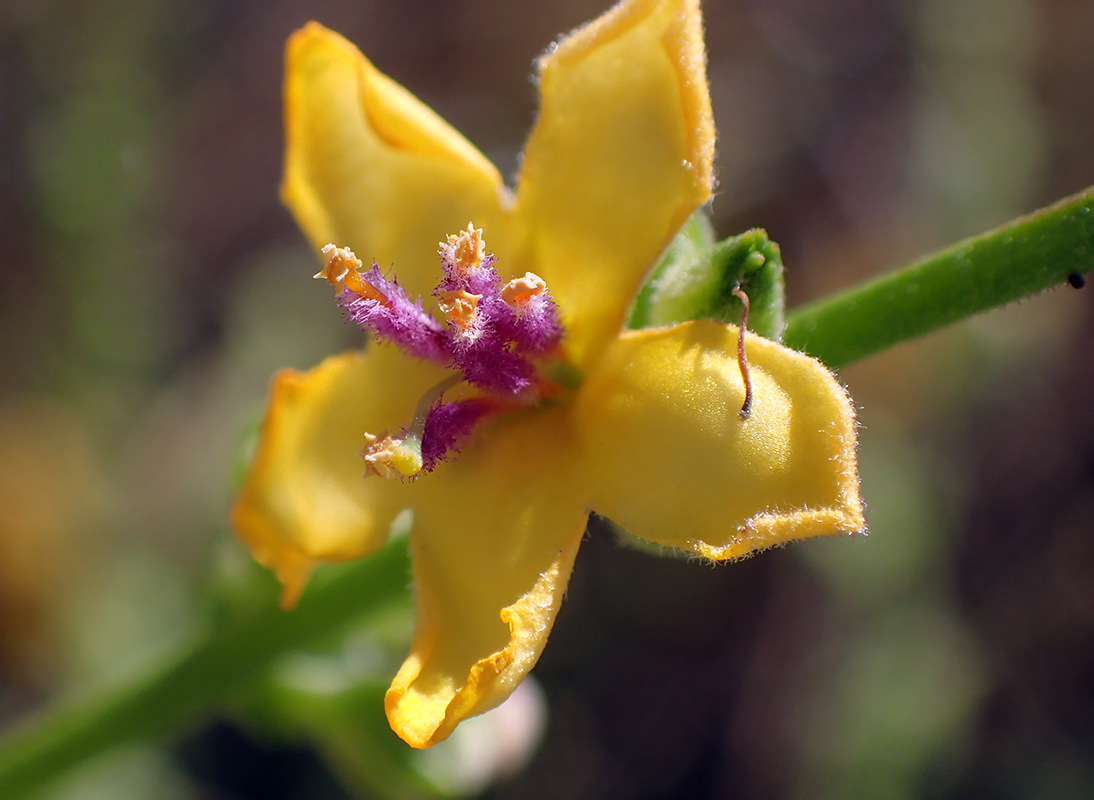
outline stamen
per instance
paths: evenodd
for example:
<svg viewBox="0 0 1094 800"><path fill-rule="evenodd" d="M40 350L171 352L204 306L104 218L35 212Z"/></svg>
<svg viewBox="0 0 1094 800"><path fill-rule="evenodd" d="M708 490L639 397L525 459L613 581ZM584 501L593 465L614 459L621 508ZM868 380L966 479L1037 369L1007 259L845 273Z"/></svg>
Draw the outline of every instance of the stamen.
<svg viewBox="0 0 1094 800"><path fill-rule="evenodd" d="M396 434L367 435L363 452L367 475L411 480L448 457L484 417L552 400L559 394L577 387L581 374L566 362L560 344L564 333L557 307L543 279L530 271L504 284L495 266L495 256L486 253L482 232L469 222L466 229L448 236L440 245L442 278L432 293L444 320L425 310L420 299L409 297L393 275L383 275L374 261L368 270L350 249L329 244L322 248L323 268L315 275L336 287L345 319L384 343L392 344L412 356L425 359L454 373L421 396L408 427ZM444 392L460 383L484 393L445 402Z"/></svg>
<svg viewBox="0 0 1094 800"><path fill-rule="evenodd" d="M374 475L387 479L399 477L413 477L421 471L422 465L420 436L416 439L411 435L400 437L393 437L385 430L378 436L366 433L366 447L361 453L366 465L365 478Z"/></svg>
<svg viewBox="0 0 1094 800"><path fill-rule="evenodd" d="M346 288L363 298L374 300L384 305L389 305L390 301L381 291L364 279L359 270L363 266L361 260L349 249L329 243L322 248L321 252L326 259L323 268L312 277L325 279L340 291Z"/></svg>
<svg viewBox="0 0 1094 800"><path fill-rule="evenodd" d="M451 326L461 331L466 331L474 320L477 307L483 295L470 293L465 290L461 289L453 291L442 291L437 294L439 308Z"/></svg>
<svg viewBox="0 0 1094 800"><path fill-rule="evenodd" d="M743 421L749 419L753 398L753 392L749 369L745 352L745 331L747 326L749 311L749 301L747 296L740 288L739 283L733 287L732 294L740 299L743 306L742 317L738 333L737 352L738 363L745 388L745 398L739 413Z"/></svg>
<svg viewBox="0 0 1094 800"><path fill-rule="evenodd" d="M338 247L330 242L322 248L321 253L326 259L321 270L312 277L316 279L326 279L331 285L342 286L349 272L357 271L363 264L350 249Z"/></svg>
<svg viewBox="0 0 1094 800"><path fill-rule="evenodd" d="M546 290L546 283L540 276L527 271L522 278L515 278L502 288L500 296L502 301L508 306L516 310L524 308L533 298L543 295Z"/></svg>
<svg viewBox="0 0 1094 800"><path fill-rule="evenodd" d="M446 236L447 241L440 244L439 254L454 268L460 271L467 271L476 269L481 266L485 256L485 243L482 236L482 229L475 229L472 222L469 222L466 229L456 234L450 234Z"/></svg>

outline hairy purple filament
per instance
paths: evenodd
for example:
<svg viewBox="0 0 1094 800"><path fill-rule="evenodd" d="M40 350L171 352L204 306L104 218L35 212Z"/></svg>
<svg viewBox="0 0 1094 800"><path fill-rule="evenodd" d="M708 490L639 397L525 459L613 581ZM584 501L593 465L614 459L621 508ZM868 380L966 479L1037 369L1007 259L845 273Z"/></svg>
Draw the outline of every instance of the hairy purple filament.
<svg viewBox="0 0 1094 800"><path fill-rule="evenodd" d="M421 447L424 473L432 471L437 462L445 459L449 452L456 451L461 443L468 437L476 424L495 407L489 399L480 397L458 402L439 402L432 406L427 417Z"/></svg>
<svg viewBox="0 0 1094 800"><path fill-rule="evenodd" d="M359 276L369 290L365 296L347 280L337 298L347 320L374 336L379 342L393 344L408 354L461 372L465 382L481 390L485 396L450 402L438 399L413 426L421 437L422 470L428 472L458 446L487 413L537 401L543 382L532 359L545 357L557 349L563 334L556 305L539 277L527 274L521 292L505 292L492 255L468 256L476 245L481 248L481 233L470 226L440 248L443 277L432 293L441 301L450 301L443 324L424 309L421 299L410 299L394 277L385 277L376 264Z"/></svg>

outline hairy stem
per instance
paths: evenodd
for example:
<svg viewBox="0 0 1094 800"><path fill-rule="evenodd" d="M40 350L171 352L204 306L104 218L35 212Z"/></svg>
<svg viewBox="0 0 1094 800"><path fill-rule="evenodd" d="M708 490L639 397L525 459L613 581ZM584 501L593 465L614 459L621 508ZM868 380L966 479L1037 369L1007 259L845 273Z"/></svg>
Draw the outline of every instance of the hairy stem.
<svg viewBox="0 0 1094 800"><path fill-rule="evenodd" d="M1094 269L1094 186L1073 196L983 234L959 242L908 267L870 281L839 294L818 300L790 312L783 339L785 345L808 353L835 369L968 317L1036 293Z"/></svg>

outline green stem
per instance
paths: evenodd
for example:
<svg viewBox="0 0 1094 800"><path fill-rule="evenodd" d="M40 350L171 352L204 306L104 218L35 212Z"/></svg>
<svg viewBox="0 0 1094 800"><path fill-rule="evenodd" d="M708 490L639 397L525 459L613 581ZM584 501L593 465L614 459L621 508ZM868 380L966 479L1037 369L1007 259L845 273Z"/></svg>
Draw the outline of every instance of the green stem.
<svg viewBox="0 0 1094 800"><path fill-rule="evenodd" d="M85 701L62 706L7 738L0 752L0 797L13 798L40 786L97 753L123 743L158 739L184 728L223 706L231 692L257 675L282 654L407 597L409 566L406 537L400 537L372 556L340 567L328 567L322 580L315 580L294 612L279 612L273 600L245 616L202 631L156 668L147 669L133 681L110 692L99 693Z"/></svg>
<svg viewBox="0 0 1094 800"><path fill-rule="evenodd" d="M788 346L808 353L835 369L978 313L1023 298L1063 282L1073 273L1084 274L1094 269L1094 186L1080 193L986 233L962 241L911 266L873 280L839 294L810 303L790 313L782 341Z"/></svg>

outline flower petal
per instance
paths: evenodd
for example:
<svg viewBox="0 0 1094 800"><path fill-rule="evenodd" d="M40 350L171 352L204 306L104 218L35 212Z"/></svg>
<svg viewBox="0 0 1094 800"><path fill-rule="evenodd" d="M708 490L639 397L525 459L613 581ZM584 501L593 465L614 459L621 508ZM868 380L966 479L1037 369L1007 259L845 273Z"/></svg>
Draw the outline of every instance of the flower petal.
<svg viewBox="0 0 1094 800"><path fill-rule="evenodd" d="M360 452L365 431L376 433L385 428L397 430L410 419L419 396L439 379L442 371L423 362L413 362L391 349L373 346L368 353L350 352L329 358L306 374L284 369L274 377L262 430L249 472L232 509L232 526L260 563L274 570L284 586L283 607L294 605L315 562L343 561L367 554L383 544L395 513L409 505L408 485L386 480L365 480Z"/></svg>
<svg viewBox="0 0 1094 800"><path fill-rule="evenodd" d="M504 185L495 167L465 139L404 88L381 73L346 39L314 22L297 31L287 44L284 94L287 141L282 196L316 250L331 242L351 248L367 264L374 259L385 272L395 266L401 283L414 294L427 294L440 276L436 245L447 234L463 228L470 219L489 230L491 249L504 248L506 225L500 223Z"/></svg>
<svg viewBox="0 0 1094 800"><path fill-rule="evenodd" d="M478 432L476 445L461 453L456 463L443 465L415 483L415 516L411 537L418 620L412 651L395 678L385 700L389 720L396 733L413 747L428 747L446 738L460 720L488 710L502 702L533 667L544 647L565 590L588 515L579 499L572 469L573 445L561 409L521 412L493 421Z"/></svg>
<svg viewBox="0 0 1094 800"><path fill-rule="evenodd" d="M855 453L855 425L851 400L830 372L815 360L755 335L746 336L746 349L755 393L749 419L738 417L745 390L736 359L737 329L707 321L625 334L612 346L580 392L576 412L582 431L592 508L641 537L717 560L734 558L797 538L864 529Z"/></svg>
<svg viewBox="0 0 1094 800"><path fill-rule="evenodd" d="M699 0L627 0L567 38L540 60L541 110L527 144L517 194L517 212L529 232L534 271L545 279L561 309L572 356L579 364L597 356L621 327L624 314L648 269L694 209L711 197L714 131L706 79Z"/></svg>

